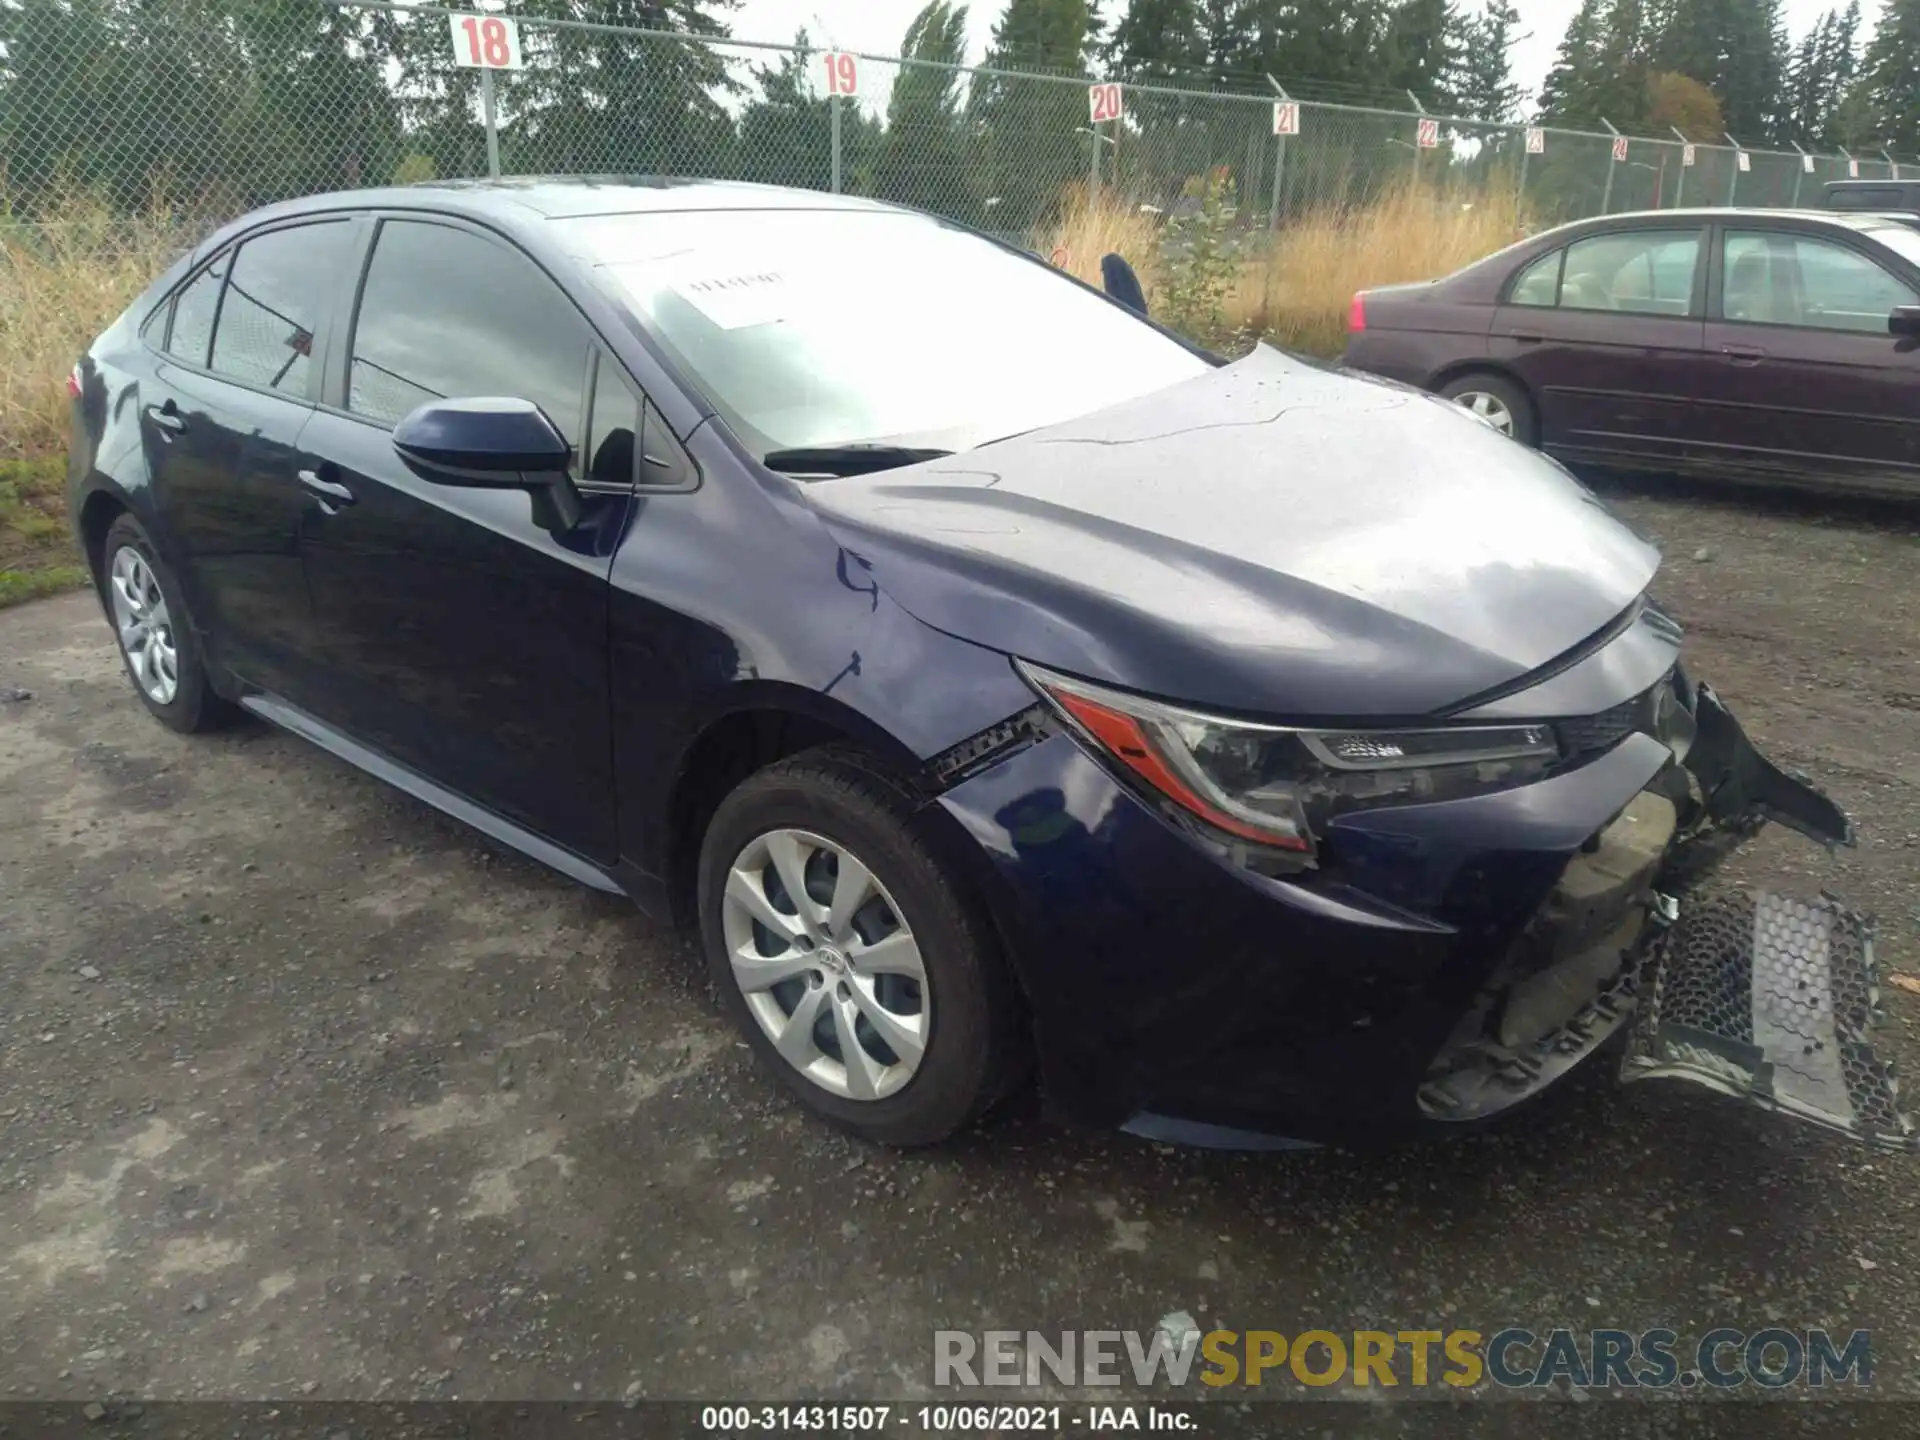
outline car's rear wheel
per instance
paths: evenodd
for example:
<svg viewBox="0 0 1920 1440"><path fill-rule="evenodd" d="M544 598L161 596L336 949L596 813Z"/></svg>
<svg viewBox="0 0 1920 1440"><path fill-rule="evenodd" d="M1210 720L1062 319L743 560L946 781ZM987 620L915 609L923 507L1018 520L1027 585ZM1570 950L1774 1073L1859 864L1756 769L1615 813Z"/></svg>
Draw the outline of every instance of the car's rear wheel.
<svg viewBox="0 0 1920 1440"><path fill-rule="evenodd" d="M1015 1073L1010 993L991 928L917 826L912 799L857 752L830 746L782 761L748 778L722 802L705 834L699 870L699 920L715 989L760 1058L817 1114L865 1138L900 1146L937 1142L972 1122L1008 1088Z"/></svg>
<svg viewBox="0 0 1920 1440"><path fill-rule="evenodd" d="M230 718L233 710L208 684L196 636L176 579L160 557L145 530L131 514L124 513L115 518L107 532L102 551L101 591L129 677L142 703L159 721L184 734L209 729Z"/></svg>
<svg viewBox="0 0 1920 1440"><path fill-rule="evenodd" d="M1508 377L1482 371L1457 376L1441 387L1439 394L1468 410L1496 430L1529 446L1537 445L1537 422L1531 400L1522 387Z"/></svg>

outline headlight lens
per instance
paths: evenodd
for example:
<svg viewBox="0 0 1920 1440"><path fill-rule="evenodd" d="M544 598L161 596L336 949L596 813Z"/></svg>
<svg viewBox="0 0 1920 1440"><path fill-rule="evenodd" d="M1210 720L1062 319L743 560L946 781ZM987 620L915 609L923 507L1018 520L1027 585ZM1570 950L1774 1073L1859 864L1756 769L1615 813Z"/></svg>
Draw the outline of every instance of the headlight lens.
<svg viewBox="0 0 1920 1440"><path fill-rule="evenodd" d="M1316 835L1334 815L1371 806L1428 802L1503 789L1541 777L1560 755L1548 725L1448 726L1417 729L1315 729L1257 725L1208 715L1148 700L1019 662L1024 676L1081 736L1175 810L1227 836L1300 858L1312 857Z"/></svg>

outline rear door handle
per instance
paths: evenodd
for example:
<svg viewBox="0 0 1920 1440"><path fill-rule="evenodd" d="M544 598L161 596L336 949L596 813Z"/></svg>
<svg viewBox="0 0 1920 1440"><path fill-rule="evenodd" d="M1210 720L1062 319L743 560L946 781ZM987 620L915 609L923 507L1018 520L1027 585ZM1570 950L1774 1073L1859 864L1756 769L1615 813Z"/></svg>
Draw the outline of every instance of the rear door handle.
<svg viewBox="0 0 1920 1440"><path fill-rule="evenodd" d="M1754 365L1766 358L1767 351L1758 347L1741 345L1723 344L1719 349L1736 365Z"/></svg>
<svg viewBox="0 0 1920 1440"><path fill-rule="evenodd" d="M1514 332L1510 337L1516 342L1523 345L1540 344L1544 338L1542 334L1531 332Z"/></svg>
<svg viewBox="0 0 1920 1440"><path fill-rule="evenodd" d="M148 405L144 412L147 419L160 429L177 434L183 432L186 427L184 419L178 414L173 402L169 400L162 405Z"/></svg>
<svg viewBox="0 0 1920 1440"><path fill-rule="evenodd" d="M343 506L355 503L355 496L347 486L327 478L319 471L304 469L297 472L297 477L302 486L324 501Z"/></svg>

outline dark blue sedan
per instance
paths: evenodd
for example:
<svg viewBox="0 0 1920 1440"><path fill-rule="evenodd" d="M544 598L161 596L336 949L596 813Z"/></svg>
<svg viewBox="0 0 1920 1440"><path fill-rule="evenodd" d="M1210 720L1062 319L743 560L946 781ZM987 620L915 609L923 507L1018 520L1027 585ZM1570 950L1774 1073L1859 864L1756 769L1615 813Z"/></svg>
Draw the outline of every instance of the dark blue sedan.
<svg viewBox="0 0 1920 1440"><path fill-rule="evenodd" d="M1756 753L1722 703L1680 664L1681 629L1648 598L1658 556L1558 467L1441 400L1262 349L1229 365L1035 260L951 224L871 202L749 186L622 180L442 185L327 195L260 211L218 232L158 280L75 366L71 509L138 696L162 723L194 732L250 710L587 884L699 928L717 992L769 1069L814 1110L862 1136L907 1145L945 1138L1032 1077L1062 1116L1205 1144L1338 1139L1478 1123L1531 1098L1616 1036L1627 1076L1676 1075L1894 1147L1910 1133L1866 1038L1875 1013L1869 928L1844 907L1701 887L1718 860L1771 819L1829 845L1852 840L1841 812Z"/></svg>

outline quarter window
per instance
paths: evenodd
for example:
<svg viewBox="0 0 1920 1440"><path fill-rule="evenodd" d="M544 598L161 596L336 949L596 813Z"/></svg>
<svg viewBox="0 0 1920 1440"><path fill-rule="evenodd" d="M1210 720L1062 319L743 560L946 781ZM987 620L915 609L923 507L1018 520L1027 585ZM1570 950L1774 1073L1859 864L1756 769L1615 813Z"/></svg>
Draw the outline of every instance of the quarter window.
<svg viewBox="0 0 1920 1440"><path fill-rule="evenodd" d="M315 330L324 307L331 301L350 252L353 227L343 220L275 230L245 241L239 249L220 311L212 349L211 368L216 372L247 383L305 398L307 394Z"/></svg>
<svg viewBox="0 0 1920 1440"><path fill-rule="evenodd" d="M1568 247L1557 305L1562 309L1612 311L1651 315L1686 316L1691 310L1700 246L1698 232L1648 231L1601 234L1577 241Z"/></svg>
<svg viewBox="0 0 1920 1440"><path fill-rule="evenodd" d="M391 425L422 404L438 398L515 397L535 402L574 447L583 442L582 399L590 341L587 327L558 288L524 255L469 231L427 222L389 221L381 226L358 307L348 381L348 407L353 413Z"/></svg>
<svg viewBox="0 0 1920 1440"><path fill-rule="evenodd" d="M1534 261L1523 270L1511 289L1509 303L1517 305L1550 307L1556 304L1560 280L1560 267L1565 251L1557 250Z"/></svg>
<svg viewBox="0 0 1920 1440"><path fill-rule="evenodd" d="M599 484L629 486L635 482L641 421L641 403L621 377L617 363L603 354L598 361L592 402L590 443L582 462L585 479Z"/></svg>
<svg viewBox="0 0 1920 1440"><path fill-rule="evenodd" d="M230 251L215 260L179 293L175 301L172 323L166 348L168 353L185 362L198 366L206 365L219 305L221 292L231 255Z"/></svg>
<svg viewBox="0 0 1920 1440"><path fill-rule="evenodd" d="M1729 320L1804 328L1886 334L1890 312L1897 307L1920 303L1912 289L1866 257L1842 245L1807 236L1749 231L1726 231L1723 242L1722 313Z"/></svg>

